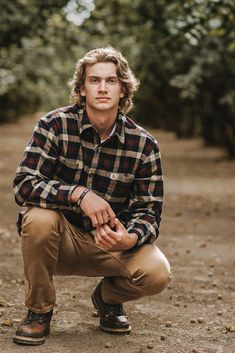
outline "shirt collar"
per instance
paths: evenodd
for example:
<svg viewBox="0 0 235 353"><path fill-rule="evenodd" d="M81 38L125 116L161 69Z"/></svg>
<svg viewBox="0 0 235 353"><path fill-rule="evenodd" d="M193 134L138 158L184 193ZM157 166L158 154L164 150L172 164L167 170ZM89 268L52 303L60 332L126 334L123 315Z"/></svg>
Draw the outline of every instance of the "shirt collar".
<svg viewBox="0 0 235 353"><path fill-rule="evenodd" d="M125 140L125 126L126 118L123 114L119 112L117 117L116 124L116 128L114 132L118 137L120 141L120 142L124 144Z"/></svg>
<svg viewBox="0 0 235 353"><path fill-rule="evenodd" d="M119 112L117 116L116 122L116 126L114 131L112 135L111 136L117 135L121 143L124 143L125 139L125 124L126 118L123 114ZM89 119L85 109L78 109L79 120L80 124L79 129L80 136L81 136L83 132L89 129L94 129Z"/></svg>
<svg viewBox="0 0 235 353"><path fill-rule="evenodd" d="M93 127L88 117L85 109L78 109L79 121L80 122L79 131L79 132L81 136L84 131L92 128L93 130Z"/></svg>

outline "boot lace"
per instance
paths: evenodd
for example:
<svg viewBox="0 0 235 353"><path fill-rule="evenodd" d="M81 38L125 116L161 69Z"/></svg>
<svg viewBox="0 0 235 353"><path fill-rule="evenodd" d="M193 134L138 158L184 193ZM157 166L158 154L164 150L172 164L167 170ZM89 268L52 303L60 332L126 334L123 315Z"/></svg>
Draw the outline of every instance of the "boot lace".
<svg viewBox="0 0 235 353"><path fill-rule="evenodd" d="M51 312L44 314L36 313L29 310L26 319L25 323L30 323L34 321L42 324L47 322L50 321L52 313Z"/></svg>

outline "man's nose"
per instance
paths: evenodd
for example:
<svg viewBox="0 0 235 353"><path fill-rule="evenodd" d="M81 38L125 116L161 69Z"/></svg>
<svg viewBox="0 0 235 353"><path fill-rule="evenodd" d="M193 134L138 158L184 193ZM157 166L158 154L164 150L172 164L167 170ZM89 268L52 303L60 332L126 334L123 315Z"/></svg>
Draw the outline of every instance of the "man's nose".
<svg viewBox="0 0 235 353"><path fill-rule="evenodd" d="M101 92L106 91L107 91L107 85L106 80L101 80L99 86L99 91L103 91Z"/></svg>

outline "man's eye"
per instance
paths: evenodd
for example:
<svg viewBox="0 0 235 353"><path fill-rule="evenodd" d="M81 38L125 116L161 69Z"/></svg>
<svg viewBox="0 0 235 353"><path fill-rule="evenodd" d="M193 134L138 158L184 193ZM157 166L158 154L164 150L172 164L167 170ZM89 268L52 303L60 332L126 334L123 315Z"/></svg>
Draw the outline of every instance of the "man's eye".
<svg viewBox="0 0 235 353"><path fill-rule="evenodd" d="M111 84L114 84L118 81L114 78L111 78L107 81Z"/></svg>
<svg viewBox="0 0 235 353"><path fill-rule="evenodd" d="M92 78L91 81L91 83L98 83L98 79L96 78Z"/></svg>

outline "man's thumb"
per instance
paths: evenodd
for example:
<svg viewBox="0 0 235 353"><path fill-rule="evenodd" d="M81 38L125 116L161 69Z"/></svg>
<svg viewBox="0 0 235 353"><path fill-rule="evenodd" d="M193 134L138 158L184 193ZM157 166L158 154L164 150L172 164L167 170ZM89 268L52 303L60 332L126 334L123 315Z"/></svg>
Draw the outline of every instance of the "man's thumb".
<svg viewBox="0 0 235 353"><path fill-rule="evenodd" d="M123 225L118 218L115 218L115 225L117 229L117 230L121 230L125 227Z"/></svg>

